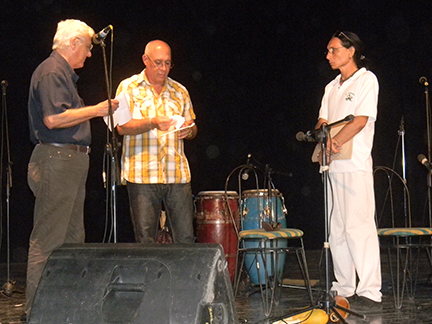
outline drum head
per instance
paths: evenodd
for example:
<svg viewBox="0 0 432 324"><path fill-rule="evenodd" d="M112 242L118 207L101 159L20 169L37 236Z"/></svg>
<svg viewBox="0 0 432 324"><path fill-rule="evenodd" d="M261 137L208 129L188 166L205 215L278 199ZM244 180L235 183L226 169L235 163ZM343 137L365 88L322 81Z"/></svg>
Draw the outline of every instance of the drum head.
<svg viewBox="0 0 432 324"><path fill-rule="evenodd" d="M263 197L261 196L267 197L268 195L268 189L257 189L253 190L247 190L243 191L242 196L243 197ZM271 192L272 196L279 196L280 194L279 190L277 189L272 189Z"/></svg>
<svg viewBox="0 0 432 324"><path fill-rule="evenodd" d="M235 191L200 191L197 196L203 198L209 199L222 198L227 196L232 198L236 198L238 197L238 193Z"/></svg>

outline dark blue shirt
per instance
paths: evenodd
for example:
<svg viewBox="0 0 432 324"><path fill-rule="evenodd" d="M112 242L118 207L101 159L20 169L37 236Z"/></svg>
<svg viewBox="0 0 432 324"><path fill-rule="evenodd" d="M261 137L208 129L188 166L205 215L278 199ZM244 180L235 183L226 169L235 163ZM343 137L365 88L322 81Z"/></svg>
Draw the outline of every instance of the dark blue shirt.
<svg viewBox="0 0 432 324"><path fill-rule="evenodd" d="M57 52L53 51L50 56L37 67L32 76L30 85L28 106L29 110L29 115L30 137L31 141L36 144L40 142L53 143L62 143L83 145L87 146L90 145L91 139L90 122L86 121L77 125L67 128L48 129L43 122L43 117L62 113L68 109L76 109L84 106L83 101L78 94L76 83L79 77L65 59Z"/></svg>

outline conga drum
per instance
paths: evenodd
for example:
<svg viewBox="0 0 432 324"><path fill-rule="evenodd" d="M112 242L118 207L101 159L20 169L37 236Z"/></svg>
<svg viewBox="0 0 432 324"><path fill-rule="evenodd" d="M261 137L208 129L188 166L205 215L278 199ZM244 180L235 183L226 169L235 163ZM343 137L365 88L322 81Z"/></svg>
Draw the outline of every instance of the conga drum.
<svg viewBox="0 0 432 324"><path fill-rule="evenodd" d="M233 191L201 191L197 196L195 200L197 229L197 243L218 243L222 245L228 265L228 268L231 280L233 282L235 274L237 252L238 248L238 238L237 231L239 228L239 210L238 201L239 197L237 192Z"/></svg>
<svg viewBox="0 0 432 324"><path fill-rule="evenodd" d="M256 190L245 190L242 194L242 206L241 210L242 226L242 230L261 229L263 222L277 222L281 223L283 228L286 228L286 210L282 194L276 189L272 189L270 192L266 189L258 189ZM276 270L264 266L272 263L266 259L271 257L270 253L265 255L266 260L262 257L265 253L260 255L252 252L248 252L245 257L245 265L250 277L252 283L257 284L265 282L265 275L263 270L257 271L265 268L269 276L273 275ZM264 248L260 240L245 240L245 248ZM279 266L276 275L280 276L282 275L285 259L285 254L279 255ZM287 247L287 240L278 240L274 243L278 247ZM270 246L265 246L269 248Z"/></svg>

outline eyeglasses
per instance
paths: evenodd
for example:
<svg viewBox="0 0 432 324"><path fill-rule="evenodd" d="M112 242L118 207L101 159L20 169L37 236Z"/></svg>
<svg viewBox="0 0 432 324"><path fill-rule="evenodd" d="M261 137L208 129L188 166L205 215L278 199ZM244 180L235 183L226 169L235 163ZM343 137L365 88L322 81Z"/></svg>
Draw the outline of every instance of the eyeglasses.
<svg viewBox="0 0 432 324"><path fill-rule="evenodd" d="M326 55L330 54L334 54L336 52L340 49L344 48L346 47L341 46L343 47L335 47L337 48L332 47L327 49L324 53Z"/></svg>
<svg viewBox="0 0 432 324"><path fill-rule="evenodd" d="M167 69L172 69L174 65L174 63L170 60L165 61L159 60L154 61L147 55L146 54L147 58L151 61L151 63L159 69L161 69L164 64Z"/></svg>
<svg viewBox="0 0 432 324"><path fill-rule="evenodd" d="M340 32L336 32L333 37L339 38L342 42L341 44L344 45L343 43L344 39L345 39L350 42L350 44L346 46L338 47L334 48L330 48L326 51L324 53L325 55L332 54L333 54L342 48L348 48L354 45L353 41L342 31L338 31Z"/></svg>
<svg viewBox="0 0 432 324"><path fill-rule="evenodd" d="M90 53L93 47L93 44L89 44L91 45L86 45L87 50L88 50ZM85 41L81 38L80 37L76 37L84 44Z"/></svg>

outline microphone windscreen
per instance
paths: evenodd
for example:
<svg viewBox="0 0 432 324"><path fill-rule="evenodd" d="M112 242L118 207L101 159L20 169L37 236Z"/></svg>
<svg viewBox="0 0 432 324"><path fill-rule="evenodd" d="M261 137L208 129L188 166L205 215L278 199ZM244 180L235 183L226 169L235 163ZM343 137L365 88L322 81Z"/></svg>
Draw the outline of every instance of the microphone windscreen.
<svg viewBox="0 0 432 324"><path fill-rule="evenodd" d="M418 161L423 164L426 160L427 162L426 156L422 154L419 154L418 157Z"/></svg>
<svg viewBox="0 0 432 324"><path fill-rule="evenodd" d="M296 139L299 141L303 141L305 139L305 135L304 133L300 131L300 133L299 131L296 135Z"/></svg>

